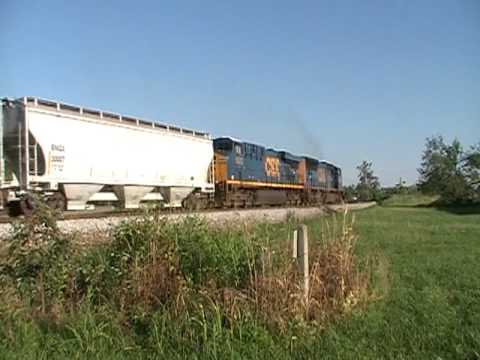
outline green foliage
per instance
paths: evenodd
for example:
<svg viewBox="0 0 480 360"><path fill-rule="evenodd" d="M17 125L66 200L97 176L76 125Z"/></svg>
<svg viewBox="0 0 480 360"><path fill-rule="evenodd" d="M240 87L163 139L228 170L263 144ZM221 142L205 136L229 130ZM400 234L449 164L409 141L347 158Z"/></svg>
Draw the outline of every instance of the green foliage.
<svg viewBox="0 0 480 360"><path fill-rule="evenodd" d="M56 301L61 302L67 294L69 279L69 258L72 252L70 238L59 231L56 222L56 214L38 198L36 200L37 207L31 216L22 221L15 222L10 237L6 239L7 249L6 254L0 266L0 278L4 284L12 284L21 295L35 306L41 306L43 313Z"/></svg>
<svg viewBox="0 0 480 360"><path fill-rule="evenodd" d="M382 201L386 196L380 185L378 177L374 175L371 162L363 161L357 168L358 172L358 183L355 185L346 186L344 189L346 198L348 202L357 201Z"/></svg>
<svg viewBox="0 0 480 360"><path fill-rule="evenodd" d="M358 197L356 191L356 186L354 185L348 185L343 187L345 199L348 202L353 202L358 200Z"/></svg>
<svg viewBox="0 0 480 360"><path fill-rule="evenodd" d="M380 188L380 184L377 176L374 175L371 162L364 161L356 168L359 172L358 177L357 192L359 200L364 201L368 201L373 200L378 197L378 193Z"/></svg>
<svg viewBox="0 0 480 360"><path fill-rule="evenodd" d="M424 206L428 206L434 204L438 200L438 196L434 195L426 195L421 193L417 191L411 191L413 192L406 193L394 194L390 196L380 204L383 206L396 207L407 207Z"/></svg>
<svg viewBox="0 0 480 360"><path fill-rule="evenodd" d="M156 272L161 270L168 275L172 275L171 269L175 261L174 256L175 227L170 223L155 210L148 210L144 215L121 223L113 230L110 243L85 251L78 257L75 276L75 281L77 294L87 298L89 303L94 304L114 303L118 306L123 307L133 305L125 303L127 296L132 302L137 295L129 293L141 291L138 287L143 285L142 281L149 281L148 275L155 276ZM123 292L112 298L112 288L123 287ZM165 294L158 294L158 303L167 300ZM143 278L132 278L133 273Z"/></svg>
<svg viewBox="0 0 480 360"><path fill-rule="evenodd" d="M294 321L287 322L285 332L269 326L244 297L234 295L242 291L245 265L255 259L259 268L275 262L281 249L285 248L296 221L291 219L285 224L211 230L199 219L191 217L173 224L151 214L121 224L112 234L111 242L83 249L79 253L66 246L70 263L63 263L75 285L79 295L73 298L78 305L54 320L35 317L30 306L16 303L10 291L17 291L15 278L4 272L0 296L0 352L3 358L61 359L70 358L132 359L155 358L181 359L190 358L282 359L323 357L328 358L477 358L480 345L480 294L478 288L480 248L477 243L480 232L480 210L460 215L432 208L413 208L404 207L378 207L356 213L356 227L361 238L354 252L368 265L369 254L377 253L382 265L371 273L375 300L336 317L329 323L321 322L306 326ZM152 270L154 265L168 264L180 269L182 260L184 272L172 274L186 279L183 289L162 287L163 291L172 294L168 302L160 298L161 292L152 292L159 299L153 307L144 307L145 290L165 280ZM343 233L341 216L328 219L313 219L308 222L311 245L327 253L330 234ZM268 299L293 304L294 299L274 292ZM266 248L276 249L270 262L265 260ZM11 258L9 249L1 255L2 263ZM344 259L341 255L322 258L330 267L329 258ZM202 276L195 277L195 266L200 266ZM145 282L151 272L154 283ZM196 262L195 252L199 253L202 262ZM225 265L229 262L237 262L231 269ZM283 278L275 277L273 283L281 282ZM65 296L52 291L49 296ZM44 265L36 274L47 271ZM84 283L80 286L80 276L85 276ZM248 242L244 247L233 243ZM207 282L211 277L217 285ZM163 274L168 268L161 267Z"/></svg>
<svg viewBox="0 0 480 360"><path fill-rule="evenodd" d="M110 246L100 245L97 248L84 251L74 260L75 269L74 270L74 279L76 300L80 302L85 301L90 304L97 305L107 302L112 298L112 287L120 284L122 270L112 264L112 258L117 258L110 250Z"/></svg>
<svg viewBox="0 0 480 360"><path fill-rule="evenodd" d="M455 138L451 144L446 144L441 136L426 138L425 148L422 158L421 166L418 170L420 175L419 186L420 190L427 194L433 194L440 195L444 203L459 203L480 200L479 193L479 189L480 159L480 146L472 147L469 152L465 152L460 142Z"/></svg>
<svg viewBox="0 0 480 360"><path fill-rule="evenodd" d="M124 221L113 230L113 239L110 250L112 251L111 265L121 268L135 260L142 262L148 261L148 257L152 255L152 245L155 244L159 251L167 253L172 251L174 231L173 225L166 220L156 209L148 210L143 216L130 220ZM119 275L123 275L120 270ZM155 254L158 252L156 248Z"/></svg>
<svg viewBox="0 0 480 360"><path fill-rule="evenodd" d="M464 166L465 176L468 182L472 189L475 200L480 200L480 143L475 146L473 146L465 153L464 160L465 164Z"/></svg>
<svg viewBox="0 0 480 360"><path fill-rule="evenodd" d="M261 248L255 239L243 236L240 231L226 231L210 229L204 220L194 217L188 217L176 226L176 253L179 258L181 270L187 280L196 285L204 285L209 282L213 282L222 287L241 287L245 285L252 275L252 270L259 256Z"/></svg>

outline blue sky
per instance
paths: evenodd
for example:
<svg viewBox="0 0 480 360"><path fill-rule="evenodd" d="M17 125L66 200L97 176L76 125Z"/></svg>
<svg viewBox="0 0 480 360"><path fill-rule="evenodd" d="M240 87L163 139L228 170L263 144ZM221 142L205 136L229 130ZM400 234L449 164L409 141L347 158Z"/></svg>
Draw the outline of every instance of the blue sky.
<svg viewBox="0 0 480 360"><path fill-rule="evenodd" d="M415 182L425 137L440 133L449 141L457 136L466 146L480 141L480 0L393 1L135 1L33 1L3 0L0 9L0 96L16 97L32 95L174 123L187 127L209 131L214 136L227 135L300 153L307 153L333 161L343 167L345 183L356 180L356 166L363 160L372 161L383 185L393 185L401 176L410 183Z"/></svg>

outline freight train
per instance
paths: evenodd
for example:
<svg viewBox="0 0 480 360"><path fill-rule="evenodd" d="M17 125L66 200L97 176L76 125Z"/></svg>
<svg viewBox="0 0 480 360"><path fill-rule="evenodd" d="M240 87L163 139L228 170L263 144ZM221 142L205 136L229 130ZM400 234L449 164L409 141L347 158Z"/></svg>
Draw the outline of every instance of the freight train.
<svg viewBox="0 0 480 360"><path fill-rule="evenodd" d="M30 214L35 206L35 193L42 197L51 207L66 210L82 210L91 209L100 204L113 204L120 208L139 208L143 203L156 202L163 207L197 209L213 207L247 207L267 205L303 205L341 202L343 198L341 169L332 163L305 156L300 156L228 137L212 138L208 133L124 115L33 97L25 97L17 99L2 98L0 116L0 203L11 215Z"/></svg>

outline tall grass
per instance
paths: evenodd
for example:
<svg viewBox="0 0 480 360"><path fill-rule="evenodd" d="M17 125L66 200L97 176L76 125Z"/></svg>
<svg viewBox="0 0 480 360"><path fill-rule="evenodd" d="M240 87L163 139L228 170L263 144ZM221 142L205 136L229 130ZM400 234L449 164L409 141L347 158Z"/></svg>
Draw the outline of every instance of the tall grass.
<svg viewBox="0 0 480 360"><path fill-rule="evenodd" d="M423 206L427 206L435 204L439 200L439 196L425 195L419 192L415 192L410 194L395 194L384 200L382 203L383 206L396 207L404 207Z"/></svg>
<svg viewBox="0 0 480 360"><path fill-rule="evenodd" d="M262 224L231 228L211 228L200 218L190 217L172 223L153 209L141 216L124 222L111 231L109 241L95 246L77 246L77 239L60 231L47 208L40 208L34 216L16 224L1 258L0 279L2 305L0 309L0 348L11 355L21 347L24 356L39 358L83 356L112 357L134 357L151 353L167 357L205 356L214 358L244 356L256 357L259 353L278 352L276 338L290 339L281 346L281 354L288 354L295 349L295 338L327 324L332 319L350 311L356 305L368 299L369 272L358 265L354 250L356 238L350 222L329 226L327 222L316 225L325 230L319 238L311 240L310 292L305 299L300 275L292 258L289 237L298 222L290 216L285 226Z"/></svg>

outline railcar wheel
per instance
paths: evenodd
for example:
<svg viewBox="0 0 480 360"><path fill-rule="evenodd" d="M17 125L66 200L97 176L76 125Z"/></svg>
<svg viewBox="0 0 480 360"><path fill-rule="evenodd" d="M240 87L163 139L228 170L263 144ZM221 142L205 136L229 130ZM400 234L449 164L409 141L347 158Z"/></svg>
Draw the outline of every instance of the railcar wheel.
<svg viewBox="0 0 480 360"><path fill-rule="evenodd" d="M22 215L22 211L20 207L20 201L13 201L9 203L7 207L7 212L10 217L17 217L21 215Z"/></svg>
<svg viewBox="0 0 480 360"><path fill-rule="evenodd" d="M64 211L66 208L66 200L64 195L60 192L56 192L47 199L47 204L50 208L55 210Z"/></svg>
<svg viewBox="0 0 480 360"><path fill-rule="evenodd" d="M34 198L30 195L28 195L19 201L19 205L21 212L23 215L28 217L32 215L36 207L36 203Z"/></svg>
<svg viewBox="0 0 480 360"><path fill-rule="evenodd" d="M182 207L188 211L189 211L193 212L198 211L204 208L204 204L203 199L199 198L200 197L193 194L192 194L182 201Z"/></svg>

